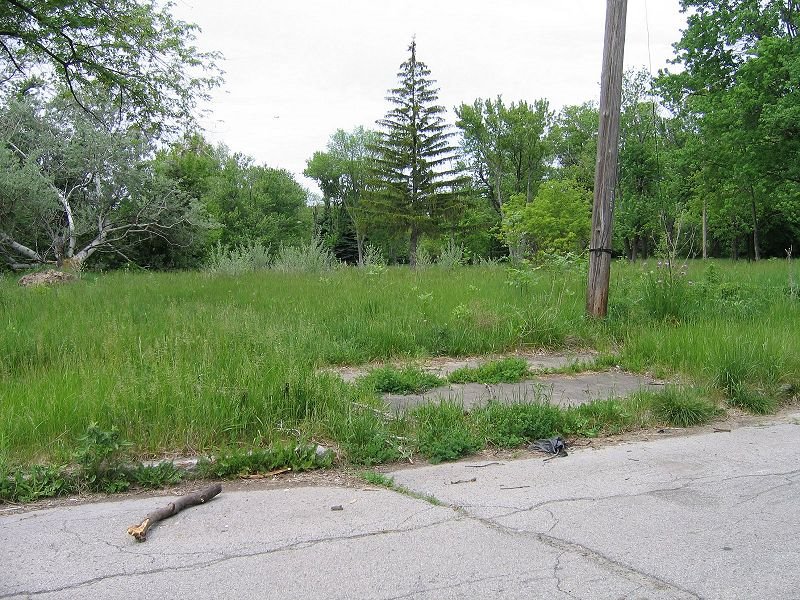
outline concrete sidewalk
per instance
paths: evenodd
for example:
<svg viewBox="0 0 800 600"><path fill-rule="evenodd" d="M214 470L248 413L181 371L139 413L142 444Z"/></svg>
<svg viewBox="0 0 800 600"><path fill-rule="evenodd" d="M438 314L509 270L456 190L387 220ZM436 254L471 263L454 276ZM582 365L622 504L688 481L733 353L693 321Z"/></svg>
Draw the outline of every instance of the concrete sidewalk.
<svg viewBox="0 0 800 600"><path fill-rule="evenodd" d="M126 534L126 528L169 499L160 497L47 509L0 517L0 598L304 598L337 599L548 598L797 598L800 587L800 428L797 413L774 425L573 451L568 457L545 461L540 458L494 463L472 461L397 471L395 481L419 493L436 496L443 506L385 490L314 487L223 493L207 505L191 508L153 528L146 543L137 543Z"/></svg>

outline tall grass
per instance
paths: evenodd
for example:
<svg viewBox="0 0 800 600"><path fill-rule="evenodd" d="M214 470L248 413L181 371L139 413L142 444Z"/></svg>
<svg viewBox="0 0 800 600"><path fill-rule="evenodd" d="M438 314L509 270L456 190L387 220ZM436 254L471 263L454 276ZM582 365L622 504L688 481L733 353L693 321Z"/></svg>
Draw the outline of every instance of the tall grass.
<svg viewBox="0 0 800 600"><path fill-rule="evenodd" d="M662 319L648 311L640 285L649 267L614 264L610 320L598 322L584 318L585 274L576 270L540 268L524 278L497 266L438 269L344 269L313 273L250 272L233 277L194 273L84 274L81 281L64 287L20 289L11 278L0 279L0 463L65 459L92 421L106 430L116 426L140 455L168 452L200 452L237 445L263 445L302 437L336 444L354 461L368 463L403 456L407 449L405 420L385 421L385 408L371 389L343 384L336 376L317 374L321 366L440 355L480 355L524 348L594 347L602 351L618 350L620 363L632 370L684 375L720 389L734 404L748 393L768 397L779 384L800 382L800 304L788 294L785 263L752 266L719 264L717 287L703 284L704 266L690 265L687 287L695 303L692 312ZM738 306L731 306L732 289L737 290Z"/></svg>

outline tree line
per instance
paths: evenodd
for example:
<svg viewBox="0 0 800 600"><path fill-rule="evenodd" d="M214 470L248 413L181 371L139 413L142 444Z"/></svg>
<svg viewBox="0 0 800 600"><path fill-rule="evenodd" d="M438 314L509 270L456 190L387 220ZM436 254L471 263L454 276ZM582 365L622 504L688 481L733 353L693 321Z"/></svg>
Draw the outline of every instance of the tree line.
<svg viewBox="0 0 800 600"><path fill-rule="evenodd" d="M0 71L4 74L0 112L0 259L6 268L21 269L47 263L116 267L131 263L154 268L197 268L213 247L233 248L256 244L273 250L317 237L343 261L363 264L368 255L413 265L449 245L458 244L472 260L585 252L588 247L598 119L597 105L587 102L553 110L546 99L506 101L501 95L455 106L455 126L449 125L431 71L420 58L413 40L388 97L389 110L373 127L334 131L327 145L308 159L304 174L318 183L321 198L310 196L288 171L262 166L222 145L212 146L193 127L194 104L220 80L213 56L194 48L194 27L171 19L167 7L131 0L40 2L14 1L0 11ZM688 23L675 47L674 66L653 76L644 70L626 72L623 93L618 184L614 204L614 253L634 260L658 254L758 258L783 255L800 240L800 53L797 39L798 3L792 0L681 1Z"/></svg>

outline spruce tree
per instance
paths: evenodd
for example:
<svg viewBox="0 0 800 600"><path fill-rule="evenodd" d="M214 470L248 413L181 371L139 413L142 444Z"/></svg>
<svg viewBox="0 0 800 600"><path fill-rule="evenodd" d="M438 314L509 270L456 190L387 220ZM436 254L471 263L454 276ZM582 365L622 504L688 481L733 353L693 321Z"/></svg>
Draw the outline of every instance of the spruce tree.
<svg viewBox="0 0 800 600"><path fill-rule="evenodd" d="M444 119L445 108L436 104L438 91L426 65L416 59L416 44L414 40L409 47L410 58L401 64L398 74L399 86L389 91L387 99L393 106L384 119L377 121L381 129L375 149L377 157L371 207L372 217L387 225L403 230L409 237L409 262L413 268L416 264L418 242L422 234L435 231L447 217L456 215L459 201L457 189L466 180L453 168L455 148L448 143L452 135Z"/></svg>

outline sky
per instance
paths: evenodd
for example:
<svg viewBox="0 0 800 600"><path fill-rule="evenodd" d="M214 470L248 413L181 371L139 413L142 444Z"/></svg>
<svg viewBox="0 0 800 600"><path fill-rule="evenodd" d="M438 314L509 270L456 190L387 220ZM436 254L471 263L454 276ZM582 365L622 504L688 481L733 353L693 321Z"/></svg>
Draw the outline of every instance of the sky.
<svg viewBox="0 0 800 600"><path fill-rule="evenodd" d="M200 123L211 143L224 142L231 150L252 156L258 164L290 170L304 187L318 193L315 183L301 175L307 160L318 150L323 150L336 129L371 128L388 111L387 91L396 85L398 67L407 57L411 38L417 39L417 58L426 64L440 89L439 103L448 109L448 121L454 122L454 106L501 95L506 102L547 98L553 109L598 99L606 3L601 0L263 0L176 0L173 12L178 18L198 25L197 45L204 50L217 50L224 54L225 83L214 95ZM678 0L628 0L625 69L643 67L656 72L667 65L685 22Z"/></svg>

